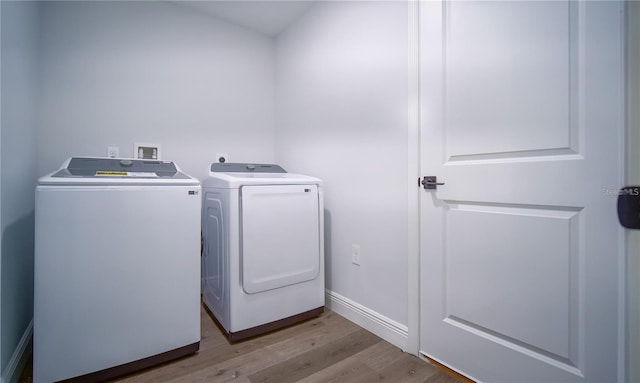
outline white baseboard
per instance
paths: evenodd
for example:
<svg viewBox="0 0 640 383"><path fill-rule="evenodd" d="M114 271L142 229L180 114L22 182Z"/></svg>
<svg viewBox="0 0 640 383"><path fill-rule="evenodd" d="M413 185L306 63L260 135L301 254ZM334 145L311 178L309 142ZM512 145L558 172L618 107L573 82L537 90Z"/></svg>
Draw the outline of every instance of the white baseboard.
<svg viewBox="0 0 640 383"><path fill-rule="evenodd" d="M407 351L408 341L408 327L382 315L341 295L329 290L325 290L326 300L326 306L336 313L346 318L378 336L403 350Z"/></svg>
<svg viewBox="0 0 640 383"><path fill-rule="evenodd" d="M33 332L33 321L32 319L19 342L0 379L0 383L17 383L24 367L28 361L29 353L29 347Z"/></svg>

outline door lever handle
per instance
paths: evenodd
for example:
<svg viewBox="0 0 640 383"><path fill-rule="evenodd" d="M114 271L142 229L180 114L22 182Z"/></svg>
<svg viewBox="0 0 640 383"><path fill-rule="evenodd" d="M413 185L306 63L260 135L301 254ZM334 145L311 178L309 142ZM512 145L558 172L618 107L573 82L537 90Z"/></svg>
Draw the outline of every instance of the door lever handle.
<svg viewBox="0 0 640 383"><path fill-rule="evenodd" d="M445 183L438 183L437 181L437 177L435 176L424 176L422 180L419 179L419 186L421 185L423 186L425 190L436 190L438 185L445 185Z"/></svg>

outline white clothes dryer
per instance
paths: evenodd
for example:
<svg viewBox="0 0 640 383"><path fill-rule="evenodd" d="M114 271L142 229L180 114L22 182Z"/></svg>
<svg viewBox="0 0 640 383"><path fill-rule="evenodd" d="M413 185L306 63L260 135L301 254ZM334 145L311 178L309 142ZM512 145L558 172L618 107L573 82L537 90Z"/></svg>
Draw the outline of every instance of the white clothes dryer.
<svg viewBox="0 0 640 383"><path fill-rule="evenodd" d="M195 352L200 348L200 250L201 189L199 181L183 173L173 162L163 161L75 157L66 161L58 171L39 179L35 194L34 323L33 368L34 383L45 383L65 380L80 381L101 381Z"/></svg>
<svg viewBox="0 0 640 383"><path fill-rule="evenodd" d="M202 278L203 301L232 341L243 339L289 325L321 314L324 309L324 265L323 192L320 180L310 176L288 173L278 165L262 164L213 163L210 168L209 177L202 181L203 193L202 225L203 235L203 271Z"/></svg>

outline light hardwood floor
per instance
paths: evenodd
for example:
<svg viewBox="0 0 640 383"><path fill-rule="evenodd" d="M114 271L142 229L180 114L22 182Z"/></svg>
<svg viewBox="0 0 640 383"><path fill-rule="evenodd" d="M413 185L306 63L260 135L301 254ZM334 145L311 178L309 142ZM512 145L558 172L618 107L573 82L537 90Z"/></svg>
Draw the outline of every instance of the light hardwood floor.
<svg viewBox="0 0 640 383"><path fill-rule="evenodd" d="M201 331L202 337L199 353L115 380L122 383L147 382L249 382L253 383L322 382L427 382L458 383L464 380L400 350L396 347L329 310L318 317L281 330L236 343L229 343L206 311L201 309ZM21 383L31 381L31 365L29 364L20 379Z"/></svg>

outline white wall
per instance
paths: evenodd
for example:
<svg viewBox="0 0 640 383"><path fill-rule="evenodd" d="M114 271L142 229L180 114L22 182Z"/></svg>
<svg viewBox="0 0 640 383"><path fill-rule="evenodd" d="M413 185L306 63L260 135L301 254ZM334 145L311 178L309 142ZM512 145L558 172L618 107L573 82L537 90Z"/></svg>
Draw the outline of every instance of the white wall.
<svg viewBox="0 0 640 383"><path fill-rule="evenodd" d="M316 3L300 20L277 38L277 103L276 160L289 171L311 174L324 180L326 216L326 288L374 312L406 326L407 322L407 101L407 4L403 2L340 1ZM351 264L351 244L361 245L362 266Z"/></svg>
<svg viewBox="0 0 640 383"><path fill-rule="evenodd" d="M119 146L121 157L133 156L133 142L160 143L163 159L176 161L183 170L199 178L204 177L217 152L227 152L233 162L272 162L274 158L274 42L270 38L175 4L143 1L139 2L44 2L42 6L41 98L40 125L37 144L40 155L38 170L40 175L55 170L68 156L106 156L107 146Z"/></svg>
<svg viewBox="0 0 640 383"><path fill-rule="evenodd" d="M0 177L1 189L0 216L2 235L0 259L0 377L6 382L16 379L20 372L20 357L25 354L33 311L33 244L34 190L37 171L35 141L37 119L34 111L37 97L38 27L38 10L37 3L1 1L1 54L2 58L1 77L1 167Z"/></svg>

